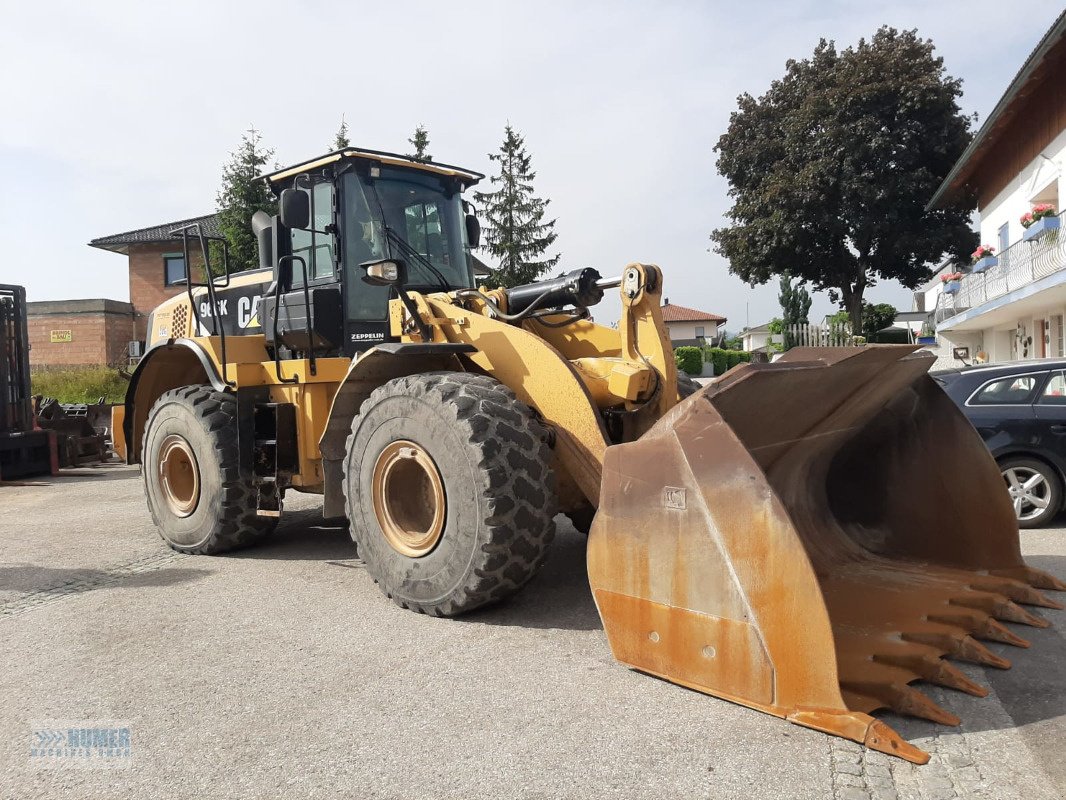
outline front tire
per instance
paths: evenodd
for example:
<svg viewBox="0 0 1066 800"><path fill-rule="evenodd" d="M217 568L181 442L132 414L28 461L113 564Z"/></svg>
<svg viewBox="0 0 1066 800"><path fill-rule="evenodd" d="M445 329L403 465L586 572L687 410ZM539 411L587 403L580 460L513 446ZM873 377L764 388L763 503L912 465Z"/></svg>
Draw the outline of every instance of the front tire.
<svg viewBox="0 0 1066 800"><path fill-rule="evenodd" d="M240 473L238 453L236 399L234 395L216 391L210 387L197 385L171 390L162 394L149 413L142 445L142 471L150 513L160 535L173 550L193 554L216 554L252 544L274 529L278 518L257 516L254 490L249 476Z"/></svg>
<svg viewBox="0 0 1066 800"><path fill-rule="evenodd" d="M375 390L362 405L347 442L344 485L346 510L354 539L367 570L385 594L402 607L437 616L453 616L498 601L520 590L541 568L554 535L555 496L546 431L531 411L507 388L488 376L453 372L437 372L394 379Z"/></svg>
<svg viewBox="0 0 1066 800"><path fill-rule="evenodd" d="M1005 459L999 465L1013 504L1020 529L1041 527L1051 522L1061 508L1063 493L1061 481L1055 470L1045 463L1031 458L1018 457Z"/></svg>

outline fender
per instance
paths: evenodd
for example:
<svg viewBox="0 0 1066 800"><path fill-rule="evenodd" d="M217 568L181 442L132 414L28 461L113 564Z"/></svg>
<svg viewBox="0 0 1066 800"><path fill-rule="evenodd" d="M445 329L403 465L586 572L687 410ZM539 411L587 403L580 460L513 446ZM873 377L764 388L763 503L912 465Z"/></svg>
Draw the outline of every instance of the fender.
<svg viewBox="0 0 1066 800"><path fill-rule="evenodd" d="M126 464L140 464L141 439L148 414L158 397L168 390L188 385L209 383L218 391L231 390L221 378L210 356L200 344L190 339L176 339L156 345L142 357L130 379L123 408L124 417L121 427ZM116 426L112 434L119 433Z"/></svg>

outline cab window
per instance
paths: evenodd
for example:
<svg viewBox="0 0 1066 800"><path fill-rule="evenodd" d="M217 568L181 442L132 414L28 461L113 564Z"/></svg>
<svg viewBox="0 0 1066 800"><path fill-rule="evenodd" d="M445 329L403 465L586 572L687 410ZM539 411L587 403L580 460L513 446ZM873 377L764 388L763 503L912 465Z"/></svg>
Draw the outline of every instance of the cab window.
<svg viewBox="0 0 1066 800"><path fill-rule="evenodd" d="M1038 374L1007 377L992 381L980 388L970 399L969 405L1024 405L1032 403L1037 386L1043 376Z"/></svg>
<svg viewBox="0 0 1066 800"><path fill-rule="evenodd" d="M334 236L326 228L332 223L333 211L333 187L331 182L320 182L310 190L301 186L300 191L310 192L312 208L311 228L308 230L296 229L291 230L291 255L301 257L306 261L308 281L312 281L332 277L335 271ZM298 261L293 263L293 286L303 285L303 271Z"/></svg>

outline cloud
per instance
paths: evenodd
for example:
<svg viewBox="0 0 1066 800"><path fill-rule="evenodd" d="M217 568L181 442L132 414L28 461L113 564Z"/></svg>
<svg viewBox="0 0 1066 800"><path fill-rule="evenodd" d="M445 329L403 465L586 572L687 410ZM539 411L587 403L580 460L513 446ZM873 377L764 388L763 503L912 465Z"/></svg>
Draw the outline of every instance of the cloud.
<svg viewBox="0 0 1066 800"><path fill-rule="evenodd" d="M7 187L0 205L0 231L8 248L0 281L26 284L31 298L128 297L124 259L84 246L93 237L211 211L222 164L253 122L284 165L325 151L344 113L355 144L403 151L416 124L427 124L436 158L486 172L507 120L525 134L541 195L551 198L565 267L590 266L612 275L633 259L659 263L667 273L667 294L679 302L729 316L732 328L777 314L776 287L749 288L728 273L722 258L708 252L708 235L728 207L727 187L715 170L713 148L741 91L759 94L782 72L786 58L807 56L822 35L848 45L885 23L915 28L935 41L951 73L965 78L966 108L987 114L1057 11L1035 5L1024 15L1001 16L1001 3L767 3L741 13L736 3L492 3L190 2L168 7L124 0L93 4L62 2L11 4L0 32L0 103L6 112L0 130L0 167ZM908 292L885 284L870 297L909 307ZM988 19L997 19L995 47L986 47ZM617 316L617 302L598 310L601 320ZM814 306L818 315L832 310L822 296Z"/></svg>

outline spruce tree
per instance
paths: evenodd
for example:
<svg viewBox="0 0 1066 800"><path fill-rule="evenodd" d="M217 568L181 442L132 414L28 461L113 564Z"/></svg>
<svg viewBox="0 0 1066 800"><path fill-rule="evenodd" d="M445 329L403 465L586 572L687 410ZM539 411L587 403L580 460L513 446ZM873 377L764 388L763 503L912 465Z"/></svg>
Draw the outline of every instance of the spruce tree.
<svg viewBox="0 0 1066 800"><path fill-rule="evenodd" d="M794 344L790 330L792 326L809 324L809 310L813 301L808 292L804 287L802 281L793 286L790 277L786 274L780 276L779 287L779 302L782 309L785 346L786 350L791 348Z"/></svg>
<svg viewBox="0 0 1066 800"><path fill-rule="evenodd" d="M486 224L483 248L498 260L499 267L493 270L492 279L498 286L511 287L532 282L559 262L560 256L542 257L557 239L554 227L556 220L543 221L550 200L540 199L533 194L534 173L531 168L531 159L525 150L523 137L508 124L505 129L504 141L497 153L489 154L489 159L499 165L499 173L489 178L496 191L475 194L475 201L481 205Z"/></svg>
<svg viewBox="0 0 1066 800"><path fill-rule="evenodd" d="M417 127L412 138L407 140L415 149L415 153L406 155L412 160L423 163L427 163L432 161L432 156L426 152L429 145L429 141L428 133L424 125L420 124Z"/></svg>
<svg viewBox="0 0 1066 800"><path fill-rule="evenodd" d="M335 151L351 147L351 144L348 135L349 128L345 120L343 114L341 123L339 128L335 135L334 141L331 149Z"/></svg>
<svg viewBox="0 0 1066 800"><path fill-rule="evenodd" d="M265 183L255 179L266 171L266 166L274 156L274 150L263 147L260 132L253 127L243 135L241 144L223 169L222 184L217 196L219 227L228 242L231 271L239 271L258 267L258 252L256 239L252 232L250 223L252 215L260 209L272 215L278 212L276 199Z"/></svg>

